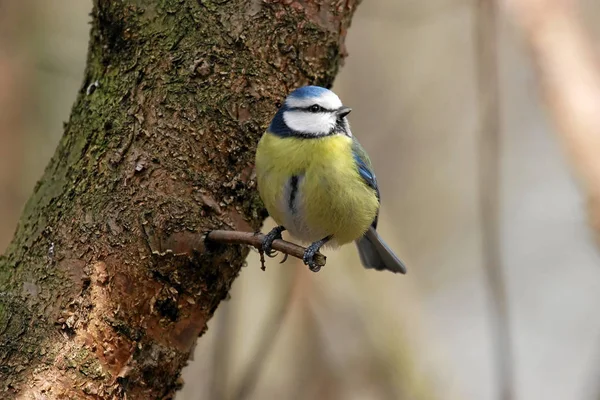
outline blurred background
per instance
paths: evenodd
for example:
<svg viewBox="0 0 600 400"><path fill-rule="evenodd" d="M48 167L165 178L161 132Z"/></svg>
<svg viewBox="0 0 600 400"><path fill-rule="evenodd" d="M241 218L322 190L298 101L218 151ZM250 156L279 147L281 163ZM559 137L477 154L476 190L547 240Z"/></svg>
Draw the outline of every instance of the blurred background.
<svg viewBox="0 0 600 400"><path fill-rule="evenodd" d="M354 111L350 117L353 131L371 155L384 199L379 231L409 267L409 275L401 276L362 270L354 247L328 253L328 266L316 275L291 258L283 266L270 259L265 272L261 271L254 251L234 285L230 300L220 306L184 375L185 386L177 400L220 399L497 399L503 385L498 377L493 304L484 264L478 177L481 103L478 99L478 25L475 3L457 0L367 0L360 5L347 38L348 58L333 88ZM498 46L500 134L500 246L513 357L504 358L509 363L515 399L600 399L600 262L585 215L585 206L539 96L533 67L517 30L504 14L499 16ZM23 206L54 151L83 76L87 46L91 0L24 0L0 2L0 253L8 244ZM600 40L600 2L589 0L583 2L588 31Z"/></svg>

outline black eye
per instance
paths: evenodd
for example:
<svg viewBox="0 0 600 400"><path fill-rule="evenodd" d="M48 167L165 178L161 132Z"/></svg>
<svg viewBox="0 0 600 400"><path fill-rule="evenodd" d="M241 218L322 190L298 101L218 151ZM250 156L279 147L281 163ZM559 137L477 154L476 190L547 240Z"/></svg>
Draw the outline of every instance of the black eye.
<svg viewBox="0 0 600 400"><path fill-rule="evenodd" d="M322 111L323 109L322 107L316 104L309 107L309 111L316 113Z"/></svg>

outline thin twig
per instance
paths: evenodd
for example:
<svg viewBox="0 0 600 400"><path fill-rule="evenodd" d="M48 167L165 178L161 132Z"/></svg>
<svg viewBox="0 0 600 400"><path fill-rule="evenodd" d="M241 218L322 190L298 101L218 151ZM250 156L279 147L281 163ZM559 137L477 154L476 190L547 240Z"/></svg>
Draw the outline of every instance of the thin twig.
<svg viewBox="0 0 600 400"><path fill-rule="evenodd" d="M491 327L494 344L498 390L498 399L509 400L514 398L513 363L507 298L503 273L500 243L500 182L501 178L500 163L500 133L501 133L498 65L497 0L479 0L476 6L474 37L476 45L478 99L480 106L480 145L479 149L480 163L479 189L482 232L482 245L484 269L490 291Z"/></svg>
<svg viewBox="0 0 600 400"><path fill-rule="evenodd" d="M241 231L215 230L207 233L205 239L206 240L212 242L228 244L243 244L255 247L257 249L262 253L262 242L264 239L264 235L260 233L247 232ZM305 248L283 240L275 239L272 244L272 249L297 258L302 259L306 250ZM323 267L326 262L326 257L320 253L316 253L314 260L319 267Z"/></svg>

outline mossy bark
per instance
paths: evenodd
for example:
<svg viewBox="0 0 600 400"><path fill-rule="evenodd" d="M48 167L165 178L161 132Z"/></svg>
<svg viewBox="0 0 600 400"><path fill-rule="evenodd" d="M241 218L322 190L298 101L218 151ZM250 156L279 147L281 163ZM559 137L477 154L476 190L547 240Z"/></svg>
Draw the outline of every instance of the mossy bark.
<svg viewBox="0 0 600 400"><path fill-rule="evenodd" d="M0 398L111 398L150 399L171 397L180 385L179 375L195 342L239 272L248 250L238 246L221 246L202 250L201 233L213 229L258 230L266 214L255 190L252 171L255 146L277 106L292 88L308 83L330 86L344 55L344 35L359 0L120 0L95 0L89 52L85 78L60 144L24 210L12 244L0 261Z"/></svg>

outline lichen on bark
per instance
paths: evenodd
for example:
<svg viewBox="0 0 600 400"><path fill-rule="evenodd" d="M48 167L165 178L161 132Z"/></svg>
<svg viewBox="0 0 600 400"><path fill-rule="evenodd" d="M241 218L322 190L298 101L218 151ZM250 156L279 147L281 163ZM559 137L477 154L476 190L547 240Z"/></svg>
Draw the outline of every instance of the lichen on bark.
<svg viewBox="0 0 600 400"><path fill-rule="evenodd" d="M213 229L258 230L266 214L256 192L252 176L254 148L275 108L292 88L309 83L330 86L344 55L344 37L358 1L187 0L117 1L95 0L85 78L58 148L25 208L11 245L0 261L0 397L5 398L44 395L48 398L112 398L145 399L170 397L180 385L179 374L195 342L240 271L248 250L238 246L202 247L201 232Z"/></svg>

